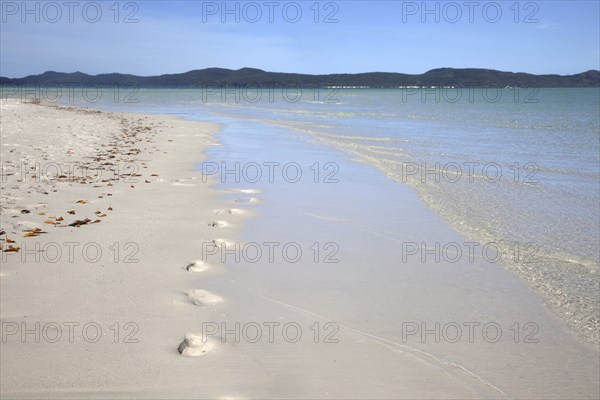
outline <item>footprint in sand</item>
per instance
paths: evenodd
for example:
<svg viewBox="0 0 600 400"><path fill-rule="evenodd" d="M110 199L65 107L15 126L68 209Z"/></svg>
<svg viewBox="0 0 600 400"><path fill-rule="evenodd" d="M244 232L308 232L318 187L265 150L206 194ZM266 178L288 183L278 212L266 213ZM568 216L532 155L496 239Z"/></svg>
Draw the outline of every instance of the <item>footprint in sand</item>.
<svg viewBox="0 0 600 400"><path fill-rule="evenodd" d="M222 247L223 246L227 248L229 248L234 247L234 243L225 239L216 238L218 239L213 239L212 242L214 244L218 247Z"/></svg>
<svg viewBox="0 0 600 400"><path fill-rule="evenodd" d="M256 189L243 189L239 190L240 193L249 194L261 194L262 192L262 190Z"/></svg>
<svg viewBox="0 0 600 400"><path fill-rule="evenodd" d="M232 192L235 192L247 194L258 194L263 193L262 190L258 189L231 189Z"/></svg>
<svg viewBox="0 0 600 400"><path fill-rule="evenodd" d="M220 296L205 290L199 289L194 290L186 293L189 301L193 304L197 306L213 306L223 302L225 300Z"/></svg>
<svg viewBox="0 0 600 400"><path fill-rule="evenodd" d="M185 337L182 343L179 345L178 350L179 353L184 356L201 356L212 350L214 346L212 342L205 340L200 336L188 334Z"/></svg>
<svg viewBox="0 0 600 400"><path fill-rule="evenodd" d="M220 220L216 221L214 221L209 223L208 225L211 227L218 227L220 228L228 226L229 224L228 222Z"/></svg>
<svg viewBox="0 0 600 400"><path fill-rule="evenodd" d="M213 268L210 264L198 260L191 263L186 266L186 270L190 272L204 272L209 270Z"/></svg>
<svg viewBox="0 0 600 400"><path fill-rule="evenodd" d="M243 214L246 211L241 209L235 208L231 208L229 209L216 209L215 212L216 215L224 214L237 215Z"/></svg>
<svg viewBox="0 0 600 400"><path fill-rule="evenodd" d="M260 203L261 201L261 200L255 197L249 197L251 198L246 198L236 199L235 202L240 203Z"/></svg>

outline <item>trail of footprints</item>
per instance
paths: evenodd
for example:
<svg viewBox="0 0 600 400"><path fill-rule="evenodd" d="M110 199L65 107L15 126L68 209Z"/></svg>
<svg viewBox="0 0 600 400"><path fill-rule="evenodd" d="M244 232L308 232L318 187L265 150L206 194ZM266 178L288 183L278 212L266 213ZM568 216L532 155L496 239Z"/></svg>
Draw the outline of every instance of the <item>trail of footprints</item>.
<svg viewBox="0 0 600 400"><path fill-rule="evenodd" d="M178 351L181 355L194 357L204 355L213 350L215 346L214 342L206 339L199 335L187 334L182 342L178 345ZM184 293L189 303L201 307L216 307L225 302L225 300L222 296L204 289L195 289ZM214 266L201 260L197 260L190 263L185 267L186 271L194 273L204 273L215 268ZM237 208L227 208L214 210L214 215L225 217L229 215L240 215L245 213L245 210ZM215 228L225 228L231 224L225 219L217 219L208 223L208 226ZM216 238L211 241L217 246L233 246L232 242L222 238ZM254 197L235 199L235 203L257 203L261 201ZM257 194L262 192L256 189L233 189L234 192L245 194Z"/></svg>

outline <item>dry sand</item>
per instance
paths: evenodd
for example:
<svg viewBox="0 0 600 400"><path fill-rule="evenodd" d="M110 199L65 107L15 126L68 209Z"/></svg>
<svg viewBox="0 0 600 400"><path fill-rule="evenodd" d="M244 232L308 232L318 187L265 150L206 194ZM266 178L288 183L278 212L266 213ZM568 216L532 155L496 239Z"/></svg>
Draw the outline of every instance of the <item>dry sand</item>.
<svg viewBox="0 0 600 400"><path fill-rule="evenodd" d="M172 119L50 107L3 101L1 118L2 134L2 220L1 314L4 336L1 355L3 396L52 396L53 392L96 395L120 390L135 391L156 380L143 368L153 363L158 370L165 368L156 354L163 354L179 363L178 345L196 324L198 309L188 300L187 291L211 289L192 285L197 274L208 276L219 272L217 268L199 273L185 270L187 265L197 260L199 243L216 235L210 223L217 219L216 192L202 184L194 164L202 159L203 149L215 143L213 136L219 126ZM21 337L22 329L36 329L36 323L40 324L38 334ZM240 217L228 214L228 220L235 221ZM95 339L98 326L103 337ZM69 225L90 220L78 227ZM69 328L75 338L69 339Z"/></svg>
<svg viewBox="0 0 600 400"><path fill-rule="evenodd" d="M396 274L377 276L365 269L347 270L332 267L315 276L316 267L299 272L293 264L277 269L241 270L241 266L201 262L202 243L235 241L245 218L252 217L265 194L245 191L218 192L204 182L194 163L201 161L207 146L216 145L216 125L153 116L129 115L41 106L3 100L1 112L2 200L2 262L0 274L2 337L0 356L1 398L516 398L592 398L597 397L597 352L576 345L566 334L535 346L517 347L508 341L494 345L479 343L413 345L390 339L388 332L372 330L397 320L401 311L412 317L436 312L432 307L414 300L426 289L406 280L398 282L403 291L387 292L385 283L393 282ZM420 264L406 269L415 275L415 282L431 279L432 287L444 288L453 271L432 264L430 273ZM371 297L347 297L349 278L362 274L362 280L381 284ZM456 286L435 296L436 304L446 304L448 312L455 303L450 296L472 296L478 290ZM70 174L65 163L89 166L87 174L75 167ZM464 367L479 356L480 368ZM501 307L506 298L484 300ZM301 327L305 335L296 340L295 327ZM530 296L525 289L517 289L518 296ZM252 342L258 328L264 336ZM371 314L372 322L356 319ZM66 170L56 177L57 164ZM368 257L357 247L357 257ZM375 314L369 307L381 303ZM215 331L207 341L201 335ZM37 170L23 170L38 163ZM230 331L222 332L222 321ZM283 326L292 328L283 335Z"/></svg>

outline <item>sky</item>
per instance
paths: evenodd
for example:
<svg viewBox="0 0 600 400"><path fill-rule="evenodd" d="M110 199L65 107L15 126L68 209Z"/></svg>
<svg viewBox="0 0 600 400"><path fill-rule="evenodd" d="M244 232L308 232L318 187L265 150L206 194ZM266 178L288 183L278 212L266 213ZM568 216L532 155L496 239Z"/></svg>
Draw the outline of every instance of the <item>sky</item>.
<svg viewBox="0 0 600 400"><path fill-rule="evenodd" d="M48 71L71 72L79 71L91 74L119 72L145 76L185 72L189 70L216 67L235 69L250 67L271 71L316 74L374 72L400 72L418 74L439 67L471 67L540 74L553 73L567 75L600 68L600 1L417 1L201 1L12 1L0 0L0 76L15 78Z"/></svg>

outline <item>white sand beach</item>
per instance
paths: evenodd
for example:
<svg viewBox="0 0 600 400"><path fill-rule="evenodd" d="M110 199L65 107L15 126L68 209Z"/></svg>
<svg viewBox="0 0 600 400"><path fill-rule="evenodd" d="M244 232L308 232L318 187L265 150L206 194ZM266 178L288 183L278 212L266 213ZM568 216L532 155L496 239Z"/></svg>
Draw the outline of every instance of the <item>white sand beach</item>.
<svg viewBox="0 0 600 400"><path fill-rule="evenodd" d="M405 241L466 241L423 205L414 193L398 185L394 202L371 195L387 184L384 177L372 183L373 192L356 193L357 202L344 203L344 185L327 192L312 185L316 198L300 196L305 187L293 186L284 193L296 201L285 203L267 189L217 188L217 178L205 179L195 163L207 160L206 150L218 144L219 125L156 115L127 114L21 103L15 100L1 101L1 217L0 318L3 326L0 359L1 398L67 398L332 399L599 398L598 350L580 341L545 307L543 301L512 273L483 262L466 265L415 261L399 263L394 247ZM202 259L206 243L229 244L283 238L286 233L307 247L321 235L338 238L340 263L326 265L311 262L270 264L219 262L219 258ZM263 228L261 237L244 237L244 226ZM481 334L481 326L502 327L503 335ZM390 206L389 220L372 220L371 215ZM351 221L334 218L339 208L355 214ZM313 202L331 210L322 215L310 214ZM358 166L346 174L359 181L365 170ZM400 228L394 236L385 230L389 224ZM362 247L376 237L381 238L373 248ZM464 331L462 340L452 333L457 326ZM434 330L420 340L423 328Z"/></svg>

